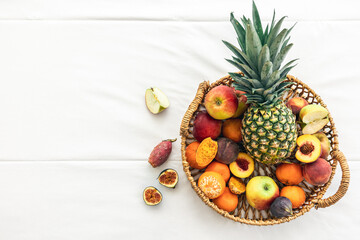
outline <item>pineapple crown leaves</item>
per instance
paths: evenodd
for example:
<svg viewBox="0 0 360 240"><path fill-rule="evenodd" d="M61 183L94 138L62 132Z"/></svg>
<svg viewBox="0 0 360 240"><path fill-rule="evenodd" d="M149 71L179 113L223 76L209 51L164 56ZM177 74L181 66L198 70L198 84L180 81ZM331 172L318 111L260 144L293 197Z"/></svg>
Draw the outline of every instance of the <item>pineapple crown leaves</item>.
<svg viewBox="0 0 360 240"><path fill-rule="evenodd" d="M236 32L239 48L226 41L222 41L232 52L235 56L230 59L225 59L230 63L240 70L244 74L236 73L229 73L234 80L234 87L239 90L244 91L249 103L254 103L260 106L271 107L278 104L281 100L282 95L288 90L287 86L291 85L291 82L284 82L288 73L295 65L293 65L298 59L291 60L282 67L281 65L293 44L288 42L290 39L289 34L296 23L289 29L281 29L281 26L286 16L275 22L275 9L270 26L267 24L264 31L256 5L253 0L252 9L252 20L244 16L240 18L240 22L235 18L233 13L230 14L230 20Z"/></svg>

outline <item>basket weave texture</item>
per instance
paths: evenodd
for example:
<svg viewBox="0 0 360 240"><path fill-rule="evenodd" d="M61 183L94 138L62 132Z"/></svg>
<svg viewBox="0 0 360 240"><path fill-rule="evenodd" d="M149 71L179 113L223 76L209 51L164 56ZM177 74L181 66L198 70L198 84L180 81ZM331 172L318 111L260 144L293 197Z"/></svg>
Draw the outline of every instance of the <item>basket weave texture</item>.
<svg viewBox="0 0 360 240"><path fill-rule="evenodd" d="M198 170L190 167L185 155L185 150L188 145L195 140L192 134L193 124L194 118L197 112L204 109L203 101L207 92L216 86L223 85L231 86L233 81L230 76L226 76L211 84L208 82L202 82L199 86L195 98L189 106L183 118L180 129L182 160L183 168L192 187L204 203L212 208L221 215L237 222L253 225L272 225L290 221L302 215L307 212L312 208L324 208L332 205L341 199L345 194L348 188L350 177L349 168L345 157L339 149L338 142L338 136L333 119L329 113L329 123L322 129L329 139L331 144L330 157L326 160L332 165L332 171L330 179L325 185L317 187L311 185L304 181L298 185L304 189L306 196L306 200L303 206L295 210L292 216L281 218L276 218L272 217L269 211L262 210L262 211L257 210L248 204L244 193L239 196L239 202L237 208L232 212L228 212L218 208L201 190L197 185L197 180L204 170ZM291 98L299 96L305 98L310 104L315 103L327 108L325 104L315 92L305 84L293 76L288 75L286 80L293 82L288 93L284 98L284 102ZM249 178L245 179L246 184L250 178L260 175L265 175L269 176L275 180L279 187L285 186L275 178L275 166L270 166L255 161L255 169L253 173ZM339 188L335 194L325 199L321 199L330 185L336 170L336 166L339 161L342 172L342 179ZM302 129L298 126L299 136Z"/></svg>

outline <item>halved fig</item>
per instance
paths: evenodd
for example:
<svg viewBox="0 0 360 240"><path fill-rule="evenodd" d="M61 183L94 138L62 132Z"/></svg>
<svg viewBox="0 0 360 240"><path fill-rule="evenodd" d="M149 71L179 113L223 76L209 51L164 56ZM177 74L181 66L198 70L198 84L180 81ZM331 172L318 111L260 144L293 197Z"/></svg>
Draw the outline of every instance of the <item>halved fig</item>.
<svg viewBox="0 0 360 240"><path fill-rule="evenodd" d="M254 169L254 161L251 157L251 156L245 153L239 153L235 161L231 162L229 166L231 173L237 177L241 178L245 178L250 176L253 173Z"/></svg>
<svg viewBox="0 0 360 240"><path fill-rule="evenodd" d="M306 163L308 163L316 161L319 157L321 153L321 144L318 138L312 135L306 134L297 138L296 142L298 146L298 149L295 155L296 159L301 162Z"/></svg>
<svg viewBox="0 0 360 240"><path fill-rule="evenodd" d="M178 173L173 169L169 168L164 170L159 174L158 179L160 181L158 182L164 186L171 188L175 188L176 185L178 181Z"/></svg>
<svg viewBox="0 0 360 240"><path fill-rule="evenodd" d="M162 195L160 191L154 187L152 186L148 186L150 187L146 187L143 192L143 198L146 204L152 206L159 204L162 200Z"/></svg>

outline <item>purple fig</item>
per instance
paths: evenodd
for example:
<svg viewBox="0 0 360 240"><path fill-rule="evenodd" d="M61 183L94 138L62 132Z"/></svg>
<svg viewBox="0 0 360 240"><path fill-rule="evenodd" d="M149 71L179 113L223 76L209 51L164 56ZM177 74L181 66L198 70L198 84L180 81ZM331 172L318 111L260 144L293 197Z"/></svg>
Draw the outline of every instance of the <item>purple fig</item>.
<svg viewBox="0 0 360 240"><path fill-rule="evenodd" d="M273 202L270 207L270 211L273 216L277 218L285 217L293 214L292 209L292 204L290 200L288 198L284 197L277 197Z"/></svg>
<svg viewBox="0 0 360 240"><path fill-rule="evenodd" d="M176 139L170 139L164 140L155 147L151 153L148 161L154 168L159 166L163 164L168 158L172 150L172 142L174 142L178 139L174 138Z"/></svg>

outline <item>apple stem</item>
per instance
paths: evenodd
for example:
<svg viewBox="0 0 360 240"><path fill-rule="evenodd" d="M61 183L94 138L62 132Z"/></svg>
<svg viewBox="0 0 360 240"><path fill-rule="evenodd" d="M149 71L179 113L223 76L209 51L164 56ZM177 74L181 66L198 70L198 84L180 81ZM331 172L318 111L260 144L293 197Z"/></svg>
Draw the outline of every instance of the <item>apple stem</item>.
<svg viewBox="0 0 360 240"><path fill-rule="evenodd" d="M162 141L167 141L174 142L178 139L176 138L174 139L168 139Z"/></svg>

